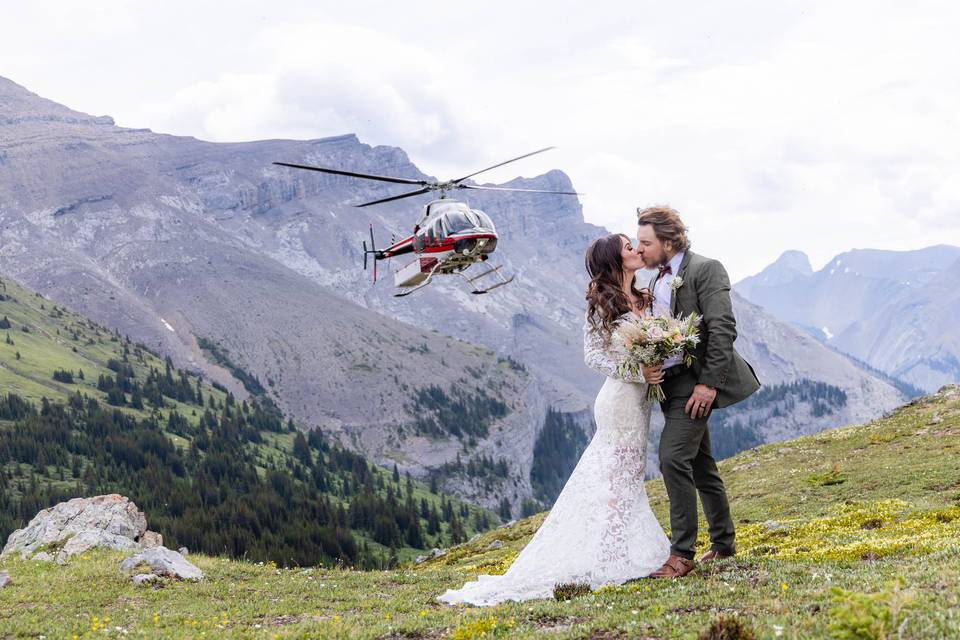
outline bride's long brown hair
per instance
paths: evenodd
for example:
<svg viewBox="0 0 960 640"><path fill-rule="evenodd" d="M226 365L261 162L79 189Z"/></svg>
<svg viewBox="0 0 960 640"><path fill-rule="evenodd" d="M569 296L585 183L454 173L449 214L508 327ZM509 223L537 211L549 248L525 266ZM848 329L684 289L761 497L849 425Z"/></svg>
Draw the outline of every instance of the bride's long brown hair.
<svg viewBox="0 0 960 640"><path fill-rule="evenodd" d="M594 240L586 251L585 258L586 269L591 279L586 291L587 309L587 319L592 328L599 331L607 342L619 317L631 310L629 300L622 287L623 279L622 239L630 240L625 234L611 234ZM652 305L653 298L648 288L637 289L635 283L631 283L632 293L645 309Z"/></svg>

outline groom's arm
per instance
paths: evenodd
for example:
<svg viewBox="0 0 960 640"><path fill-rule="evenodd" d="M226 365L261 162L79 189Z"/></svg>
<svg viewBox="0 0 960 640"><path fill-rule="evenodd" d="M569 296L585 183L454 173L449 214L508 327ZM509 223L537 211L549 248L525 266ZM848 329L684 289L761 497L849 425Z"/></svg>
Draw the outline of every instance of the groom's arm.
<svg viewBox="0 0 960 640"><path fill-rule="evenodd" d="M728 372L733 360L734 351L733 346L737 333L730 295L730 282L726 271L722 264L715 260L711 260L703 266L697 284L698 301L707 335L704 355L698 382L709 387L718 388L724 386Z"/></svg>

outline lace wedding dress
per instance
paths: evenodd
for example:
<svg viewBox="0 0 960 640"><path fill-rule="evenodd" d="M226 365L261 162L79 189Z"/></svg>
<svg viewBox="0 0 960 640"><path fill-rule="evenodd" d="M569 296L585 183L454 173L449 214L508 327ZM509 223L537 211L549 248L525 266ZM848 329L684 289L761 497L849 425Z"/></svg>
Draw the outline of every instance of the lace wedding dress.
<svg viewBox="0 0 960 640"><path fill-rule="evenodd" d="M650 406L645 400L647 385L639 378L620 379L616 367L626 354L623 345L604 345L602 337L584 324L585 363L607 376L594 404L596 432L540 528L503 575L481 575L461 588L448 590L436 599L451 604L493 605L508 600L520 601L553 597L554 586L559 583L588 583L594 588L648 575L663 565L669 555L670 542L650 509L644 485L644 477Z"/></svg>

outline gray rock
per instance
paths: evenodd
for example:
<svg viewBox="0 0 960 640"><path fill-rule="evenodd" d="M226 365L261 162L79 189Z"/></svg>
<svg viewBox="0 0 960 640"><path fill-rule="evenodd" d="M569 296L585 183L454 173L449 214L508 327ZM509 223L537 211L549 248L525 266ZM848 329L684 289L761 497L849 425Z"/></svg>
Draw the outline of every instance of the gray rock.
<svg viewBox="0 0 960 640"><path fill-rule="evenodd" d="M75 555L96 547L103 547L121 550L137 550L141 548L139 541L147 532L146 517L129 498L116 494L86 498L75 498L39 512L25 528L14 531L9 537L0 557L18 554L23 558L33 557L38 560L54 560L62 564Z"/></svg>
<svg viewBox="0 0 960 640"><path fill-rule="evenodd" d="M187 560L179 553L161 546L145 550L127 558L120 564L120 570L127 572L131 572L143 566L149 567L153 573L159 576L169 577L187 580L199 580L203 578L203 574L201 570Z"/></svg>
<svg viewBox="0 0 960 640"><path fill-rule="evenodd" d="M139 586L141 585L145 585L159 580L161 578L157 575L152 573L144 573L142 574L137 574L132 577L132 583Z"/></svg>
<svg viewBox="0 0 960 640"><path fill-rule="evenodd" d="M178 551L181 555L185 557L189 555L189 551L188 548L184 546L179 548Z"/></svg>
<svg viewBox="0 0 960 640"><path fill-rule="evenodd" d="M501 548L503 546L503 542L498 539L493 541L487 545L486 550L490 550L497 549Z"/></svg>
<svg viewBox="0 0 960 640"><path fill-rule="evenodd" d="M5 571L0 571L0 588L6 587L12 584L12 580L9 575L9 571L3 570Z"/></svg>
<svg viewBox="0 0 960 640"><path fill-rule="evenodd" d="M163 546L163 539L160 533L151 531L147 531L140 537L139 542L143 548L150 548Z"/></svg>
<svg viewBox="0 0 960 640"><path fill-rule="evenodd" d="M85 530L69 537L55 557L57 564L66 564L69 558L94 548L103 547L126 551L138 550L142 547L136 542L128 537L99 530Z"/></svg>
<svg viewBox="0 0 960 640"><path fill-rule="evenodd" d="M775 531L785 529L788 527L783 524L773 520L769 520L764 523L764 526L770 531Z"/></svg>
<svg viewBox="0 0 960 640"><path fill-rule="evenodd" d="M438 548L433 548L429 555L430 558L434 558L441 557L446 555L446 551Z"/></svg>
<svg viewBox="0 0 960 640"><path fill-rule="evenodd" d="M419 555L421 556L417 556L414 560L415 564L420 564L424 562L428 559L428 556Z"/></svg>

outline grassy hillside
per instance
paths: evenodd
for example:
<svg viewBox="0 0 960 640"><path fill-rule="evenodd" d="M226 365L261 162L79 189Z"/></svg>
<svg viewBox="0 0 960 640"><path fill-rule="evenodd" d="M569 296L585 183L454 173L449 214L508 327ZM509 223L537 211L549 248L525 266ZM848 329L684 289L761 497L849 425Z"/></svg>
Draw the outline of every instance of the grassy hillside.
<svg viewBox="0 0 960 640"><path fill-rule="evenodd" d="M164 372L165 364L163 359L140 345L132 345L121 336L26 289L6 278L0 281L0 391L11 392L32 402L38 402L44 397L52 401L67 402L68 396L78 391L106 402L108 394L97 389L99 375L116 375L108 366L110 359L123 359L125 348L138 378L143 379L152 367ZM170 398L168 406L159 411L165 419L172 409L189 415L189 407ZM75 381L69 384L52 379L57 369L72 372ZM208 386L206 390L220 403L225 399L226 393ZM145 418L152 412L127 410L134 415Z"/></svg>
<svg viewBox="0 0 960 640"><path fill-rule="evenodd" d="M386 566L391 561L406 561L432 547L462 540L499 521L494 514L432 491L425 485L368 463L360 456L333 445L315 431L305 436L261 395L242 402L138 344L61 307L5 278L0 281L0 542L42 508L70 497L115 492L128 495L151 515L151 524L173 545L285 564L332 563L339 558L360 566Z"/></svg>
<svg viewBox="0 0 960 640"><path fill-rule="evenodd" d="M738 525L740 555L677 581L644 581L608 588L570 600L504 604L493 608L447 607L433 603L433 596L479 573L503 572L543 519L544 513L487 533L424 564L387 571L284 569L203 555L192 558L208 575L200 584L169 584L157 589L134 588L118 574L116 554L95 553L64 568L9 559L0 563L15 583L0 592L0 626L11 637L45 635L56 637L102 635L148 637L212 637L461 638L621 638L695 638L722 616L736 616L761 638L892 638L939 638L960 636L960 386L909 404L884 419L744 452L721 463ZM647 485L657 514L666 523L666 504L660 480ZM503 541L501 549L485 550L494 539Z"/></svg>

